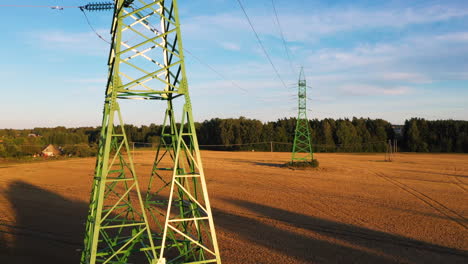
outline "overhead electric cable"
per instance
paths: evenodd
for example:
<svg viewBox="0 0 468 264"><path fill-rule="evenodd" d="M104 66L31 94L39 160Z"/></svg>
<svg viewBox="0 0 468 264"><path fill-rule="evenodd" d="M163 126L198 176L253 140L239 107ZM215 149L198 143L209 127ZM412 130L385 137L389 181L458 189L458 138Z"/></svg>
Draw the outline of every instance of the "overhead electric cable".
<svg viewBox="0 0 468 264"><path fill-rule="evenodd" d="M285 88L287 89L287 87L285 83L281 77L277 69L271 59L262 42L259 37L259 36L254 27L245 9L240 0L237 0L237 1L245 16L249 24L257 39L257 40L265 55L269 61L277 76L280 80Z"/></svg>
<svg viewBox="0 0 468 264"><path fill-rule="evenodd" d="M101 39L106 42L106 43L111 44L108 40L104 39L95 29L90 22L89 18L88 17L85 12L85 10L90 11L98 11L112 9L114 4L110 2L106 3L93 3L82 6L58 6L36 5L0 5L0 7L14 7L27 8L31 7L36 8L49 8L57 10L62 10L66 8L78 8L81 10L85 17L87 23L95 34Z"/></svg>
<svg viewBox="0 0 468 264"><path fill-rule="evenodd" d="M219 76L222 79L229 82L235 87L241 90L246 93L250 93L250 91L244 88L243 88L236 83L234 81L227 78L221 73L209 64L204 61L200 58L188 50L184 48L183 50L188 54L192 56L195 60L209 69ZM153 28L155 28L154 26L145 19L143 19L142 22L149 26ZM139 7L136 7L136 9L139 9ZM155 32L159 33L157 30Z"/></svg>
<svg viewBox="0 0 468 264"><path fill-rule="evenodd" d="M101 39L106 42L106 43L111 44L110 41L107 40L102 37L95 29L90 22L90 21L86 13L83 8L80 7L80 9L85 17L87 23L95 34Z"/></svg>
<svg viewBox="0 0 468 264"><path fill-rule="evenodd" d="M90 3L83 6L59 6L39 5L0 5L0 7L10 7L31 8L49 8L53 9L62 10L66 8L79 8L82 10L84 9L90 11L98 11L109 10L114 8L114 3L112 2L105 2L101 3Z"/></svg>
<svg viewBox="0 0 468 264"><path fill-rule="evenodd" d="M194 58L201 64L205 66L211 70L219 76L226 81L227 81L231 82L232 85L241 90L247 93L249 93L249 91L248 90L241 87L232 80L227 79L225 76L211 66L207 63L203 61L198 57L196 56L191 52L186 49L183 50L186 52Z"/></svg>
<svg viewBox="0 0 468 264"><path fill-rule="evenodd" d="M192 56L195 60L209 69L219 76L222 79L229 82L235 87L243 91L244 92L249 93L249 90L243 88L236 83L234 81L227 78L221 73L209 64L204 61L200 58L188 50L184 48L183 50L188 54ZM153 28L155 28L152 24L145 19L142 19L142 22L149 26ZM141 7L136 7L136 9L139 9ZM155 33L159 33L156 29Z"/></svg>
<svg viewBox="0 0 468 264"><path fill-rule="evenodd" d="M48 8L62 10L65 8L79 8L82 12L85 18L87 23L92 30L96 35L98 37L106 43L111 44L110 41L106 40L101 34L100 35L91 23L85 11L98 11L112 9L114 5L111 3L98 3L94 4L88 4L84 6L58 6L36 5L0 5L0 7L27 7ZM190 55L201 64L205 66L215 73L225 81L229 81L232 85L246 93L250 93L250 91L240 86L232 80L228 79L221 73L207 63L202 60L189 51L185 49L183 50Z"/></svg>
<svg viewBox="0 0 468 264"><path fill-rule="evenodd" d="M184 51L188 54L192 56L196 61L209 69L219 76L222 79L228 82L229 82L235 87L252 96L257 98L258 100L269 103L271 102L266 100L263 97L252 95L251 91L242 87L235 82L233 80L229 79L220 72L213 67L209 64L198 57L191 52L184 48Z"/></svg>
<svg viewBox="0 0 468 264"><path fill-rule="evenodd" d="M53 9L62 10L65 8L79 8L79 6L56 6L38 5L0 5L0 7L16 7L25 8L23 7L30 8L30 7L34 8L38 7L39 8L49 8Z"/></svg>
<svg viewBox="0 0 468 264"><path fill-rule="evenodd" d="M290 69L293 75L295 74L294 70L293 70L294 68L287 44L287 43L284 36L279 19L275 5L274 0L271 0L274 12L278 26L282 40L286 53L289 63L291 68Z"/></svg>

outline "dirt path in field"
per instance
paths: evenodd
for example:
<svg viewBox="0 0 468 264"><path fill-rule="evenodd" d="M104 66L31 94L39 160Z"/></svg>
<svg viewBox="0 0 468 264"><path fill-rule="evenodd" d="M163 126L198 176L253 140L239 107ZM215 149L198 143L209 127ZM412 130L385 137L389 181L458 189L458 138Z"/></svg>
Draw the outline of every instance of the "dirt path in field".
<svg viewBox="0 0 468 264"><path fill-rule="evenodd" d="M314 170L293 170L281 167L290 157L288 153L233 152L216 152L206 151L202 154L223 263L468 263L468 155L442 154L398 154L393 162L383 162L383 155L331 154L317 154L321 168ZM78 263L83 234L95 159L90 158L16 165L0 164L0 263ZM150 152L136 152L135 159L137 172L143 181L148 179L153 157Z"/></svg>

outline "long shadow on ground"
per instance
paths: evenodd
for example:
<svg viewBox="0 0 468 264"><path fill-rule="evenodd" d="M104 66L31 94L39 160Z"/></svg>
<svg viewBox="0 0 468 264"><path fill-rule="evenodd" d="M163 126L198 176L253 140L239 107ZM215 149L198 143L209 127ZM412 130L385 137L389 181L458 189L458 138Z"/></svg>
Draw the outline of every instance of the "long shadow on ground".
<svg viewBox="0 0 468 264"><path fill-rule="evenodd" d="M441 246L405 237L323 219L309 216L243 200L225 200L231 203L244 208L253 213L260 216L260 220L247 217L231 216L227 218L234 218L242 226L235 230L249 240L287 254L292 254L296 257L315 263L436 263L468 263L468 251ZM362 251L332 243L315 240L305 235L309 231L326 237L331 241L342 241L368 250ZM301 231L293 233L281 230L270 225L262 223L262 219L278 221L287 226L293 227ZM217 223L222 222L225 217L221 214L215 218ZM230 229L233 225L223 225L223 227ZM309 248L305 252L304 248Z"/></svg>
<svg viewBox="0 0 468 264"><path fill-rule="evenodd" d="M288 168L284 165L286 164L271 163L265 162L252 162L252 164L259 166L263 166L279 168Z"/></svg>
<svg viewBox="0 0 468 264"><path fill-rule="evenodd" d="M4 242L0 240L0 263L53 263L80 263L81 251L83 247L83 241L85 230L85 226L88 209L88 204L80 201L71 200L47 190L41 188L21 181L15 181L3 193L8 199L14 211L15 218L15 223L0 223L0 239L2 239L2 234L8 234L14 238L12 242ZM142 263L142 253L132 259L132 263Z"/></svg>
<svg viewBox="0 0 468 264"><path fill-rule="evenodd" d="M226 212L215 210L214 215L217 228L221 228L227 230L231 233L236 233L252 243L294 258L298 260L298 263L396 263L385 258L369 252L363 251L357 248L353 248L327 241L314 238L303 234L282 229L252 218ZM249 259L242 263L256 264L259 263L281 263L275 261L265 259L259 254L258 256L254 255L249 255ZM242 254L242 252L237 253Z"/></svg>
<svg viewBox="0 0 468 264"><path fill-rule="evenodd" d="M8 225L4 224L1 229L13 235L14 239L11 245L1 245L0 263L79 263L80 253L77 249L81 249L83 237L85 218L88 207L86 203L71 200L49 191L24 182L17 181L11 184L4 194L7 196L14 210L16 223ZM374 263L386 263L383 258L357 250L314 239L309 237L275 228L260 222L254 222L250 219L245 217L216 210L218 215L216 222L219 228L235 233L239 233L243 236L249 232L260 246L271 246L263 242L281 240L285 242L283 253L303 261L316 260L320 263L333 263L334 251L340 252L344 251L349 252L356 251L355 255L361 256ZM318 259L316 255L311 259L310 248L319 248L330 254L322 254ZM249 257L242 263L259 263L254 256L243 254ZM341 261L346 262L349 256L341 255ZM277 245L271 245L274 250Z"/></svg>
<svg viewBox="0 0 468 264"><path fill-rule="evenodd" d="M406 259L413 263L467 263L468 256L465 251L443 247L411 239L313 217L241 200L229 200L233 203L261 215L263 219L255 219L248 216L235 214L214 208L215 220L218 229L237 234L243 238L267 249L295 258L300 262L313 263L397 263ZM3 193L8 199L14 211L16 223L0 224L0 263L79 263L80 253L77 249L81 249L88 205L82 202L74 201L44 189L18 180L11 184ZM331 238L326 240L313 237L305 233L312 231ZM271 223L280 222L292 226L295 230L287 230L280 226ZM3 237L6 231L15 239L8 245ZM243 254L250 257L241 263L261 263L252 256ZM236 248L232 254L242 254L243 248ZM305 232L296 232L302 228ZM340 240L348 243L338 243Z"/></svg>
<svg viewBox="0 0 468 264"><path fill-rule="evenodd" d="M13 241L8 244L0 244L1 250L0 263L79 263L80 252L76 250L82 248L82 243L85 218L88 206L83 203L70 200L51 192L21 181L18 181L11 184L4 194L9 199L11 206L14 210L16 222L9 224L3 224L0 228L3 232L7 232L14 237Z"/></svg>

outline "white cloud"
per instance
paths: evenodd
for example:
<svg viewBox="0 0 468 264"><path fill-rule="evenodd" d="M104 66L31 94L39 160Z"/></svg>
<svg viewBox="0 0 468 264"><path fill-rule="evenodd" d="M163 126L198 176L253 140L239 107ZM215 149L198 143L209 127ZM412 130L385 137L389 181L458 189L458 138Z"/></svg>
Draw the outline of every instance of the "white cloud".
<svg viewBox="0 0 468 264"><path fill-rule="evenodd" d="M283 28L285 37L289 41L297 41L314 42L322 36L333 34L338 32L353 31L361 29L379 28L386 27L397 28L415 24L421 24L439 22L461 17L468 16L468 9L456 8L440 6L435 5L424 8L384 9L380 10L358 9L359 8L338 9L302 10L298 12L285 11L279 14L279 18ZM228 37L241 32L247 32L251 35L251 30L243 15L239 12L234 12L190 17L190 23L183 24L183 30L188 33L190 37L196 37L200 39L205 39L209 36ZM279 37L279 32L276 26L272 26L273 21L270 13L260 12L257 10L247 9L247 13L250 14L257 32L261 35L267 35Z"/></svg>
<svg viewBox="0 0 468 264"><path fill-rule="evenodd" d="M468 42L468 32L454 32L456 33L451 33L443 35L440 35L435 38L438 40L453 42Z"/></svg>
<svg viewBox="0 0 468 264"><path fill-rule="evenodd" d="M39 42L40 47L47 49L56 49L77 52L81 54L92 55L99 55L108 56L109 44L100 39L94 32L76 32L54 31L44 31L42 32L34 32L29 34L34 39L34 43ZM108 33L104 30L98 30L98 33L105 39L109 40Z"/></svg>
<svg viewBox="0 0 468 264"><path fill-rule="evenodd" d="M309 70L315 72L315 75L321 75L330 81L337 76L339 81L348 78L355 81L359 78L363 80L373 79L379 81L420 84L429 83L439 80L452 80L466 79L466 73L468 65L468 46L459 40L463 40L468 32L459 32L455 34L433 35L427 33L402 39L397 42L391 43L362 44L352 48L333 49L323 48L307 53L305 65L310 65Z"/></svg>
<svg viewBox="0 0 468 264"><path fill-rule="evenodd" d="M220 44L224 49L234 51L239 51L241 49L240 45L232 42L221 42Z"/></svg>
<svg viewBox="0 0 468 264"><path fill-rule="evenodd" d="M71 79L66 81L72 83L87 84L106 84L107 80L106 78L82 78L80 79Z"/></svg>
<svg viewBox="0 0 468 264"><path fill-rule="evenodd" d="M340 88L341 92L346 95L358 96L362 96L395 95L403 95L407 94L411 92L411 88L402 86L394 87L383 87L370 85L360 84L355 85L347 85Z"/></svg>
<svg viewBox="0 0 468 264"><path fill-rule="evenodd" d="M387 81L402 81L410 83L431 83L432 81L431 79L423 74L419 73L401 72L385 72L381 74L381 79Z"/></svg>
<svg viewBox="0 0 468 264"><path fill-rule="evenodd" d="M386 45L387 49L385 52L380 50L376 44L376 46L367 48L362 47L358 47L354 49L350 50L326 49L322 49L313 54L309 56L309 60L312 64L316 65L317 63L322 66L326 65L326 68L323 70L336 70L340 68L348 68L366 66L387 63L394 59L389 53L393 50Z"/></svg>

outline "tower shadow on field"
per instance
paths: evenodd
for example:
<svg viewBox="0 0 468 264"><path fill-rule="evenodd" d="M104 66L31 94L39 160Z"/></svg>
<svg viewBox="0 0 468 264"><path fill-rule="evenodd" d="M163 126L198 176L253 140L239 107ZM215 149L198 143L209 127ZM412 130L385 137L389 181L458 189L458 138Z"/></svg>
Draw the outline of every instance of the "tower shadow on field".
<svg viewBox="0 0 468 264"><path fill-rule="evenodd" d="M72 200L34 185L20 181L15 181L9 185L8 189L3 193L9 201L13 211L15 223L9 224L0 224L0 263L28 264L33 263L80 263L81 253L83 243L86 221L89 206L86 202ZM7 234L13 237L12 242L2 239L1 234ZM132 263L141 263L141 256L135 256Z"/></svg>
<svg viewBox="0 0 468 264"><path fill-rule="evenodd" d="M79 263L81 253L78 249L82 249L85 218L88 207L85 203L71 200L49 191L21 181L14 181L4 193L10 202L16 221L14 224L5 224L0 228L13 237L12 241L0 245L0 263L75 263Z"/></svg>
<svg viewBox="0 0 468 264"><path fill-rule="evenodd" d="M303 263L399 263L403 262L418 263L467 263L468 255L466 251L444 247L412 239L355 226L309 216L242 200L225 200L254 213L260 217L254 218L214 208L215 222L218 229L235 234L257 245L294 258ZM81 252L76 250L82 248L86 217L88 209L88 203L68 199L52 192L22 181L12 182L2 194L6 196L11 205L16 223L12 224L0 223L0 263L28 264L33 263L79 263ZM242 260L242 264L267 263L256 256L245 254L243 248L235 248L235 254L248 257ZM329 239L323 239L310 236L311 231ZM14 236L11 242L5 239L6 234ZM235 264L234 262L224 261L225 264ZM278 221L283 225L271 224ZM291 227L287 229L283 228L284 224ZM220 244L222 249L223 240Z"/></svg>
<svg viewBox="0 0 468 264"><path fill-rule="evenodd" d="M257 219L220 212L216 216L215 221L224 228L238 233L248 240L291 256L309 263L421 263L468 263L468 251L441 246L401 236L310 216L243 200L224 200L258 215ZM271 220L280 222L285 226L293 227L294 232L284 228L278 228L278 223L268 224ZM326 237L326 240L314 238L310 235L310 231L321 237Z"/></svg>
<svg viewBox="0 0 468 264"><path fill-rule="evenodd" d="M273 167L276 168L288 168L284 165L286 164L271 163L267 162L252 162L252 164L259 166Z"/></svg>

